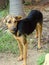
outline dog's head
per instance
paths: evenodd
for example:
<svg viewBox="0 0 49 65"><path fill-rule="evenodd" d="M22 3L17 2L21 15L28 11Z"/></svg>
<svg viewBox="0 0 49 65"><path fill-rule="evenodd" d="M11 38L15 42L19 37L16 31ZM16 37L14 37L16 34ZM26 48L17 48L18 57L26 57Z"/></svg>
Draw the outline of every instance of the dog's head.
<svg viewBox="0 0 49 65"><path fill-rule="evenodd" d="M23 17L19 16L15 16L17 17L10 16L8 15L4 20L5 24L6 22L7 27L10 31L10 32L14 33L17 29L17 25L18 21Z"/></svg>

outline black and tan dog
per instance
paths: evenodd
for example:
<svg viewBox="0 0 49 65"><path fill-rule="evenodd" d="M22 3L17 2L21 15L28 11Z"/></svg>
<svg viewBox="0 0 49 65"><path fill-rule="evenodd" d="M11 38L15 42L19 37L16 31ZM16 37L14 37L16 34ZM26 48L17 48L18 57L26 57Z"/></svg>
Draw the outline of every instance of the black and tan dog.
<svg viewBox="0 0 49 65"><path fill-rule="evenodd" d="M5 21L8 28L18 42L18 44L20 52L20 58L19 56L18 60L23 60L24 61L23 65L26 65L27 51L27 38L26 40L27 35L31 34L36 28L36 37L38 37L38 47L40 50L41 46L41 38L42 30L43 16L41 12L37 10L32 10L26 18L22 19L21 18L20 16L13 17L11 16L7 16L4 21Z"/></svg>

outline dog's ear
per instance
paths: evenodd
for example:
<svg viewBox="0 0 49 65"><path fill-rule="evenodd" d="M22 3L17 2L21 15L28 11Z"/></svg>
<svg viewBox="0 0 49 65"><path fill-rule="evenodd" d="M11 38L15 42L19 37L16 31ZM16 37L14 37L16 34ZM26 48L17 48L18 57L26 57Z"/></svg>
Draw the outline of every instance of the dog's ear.
<svg viewBox="0 0 49 65"><path fill-rule="evenodd" d="M14 18L18 21L22 19L22 16L17 16Z"/></svg>

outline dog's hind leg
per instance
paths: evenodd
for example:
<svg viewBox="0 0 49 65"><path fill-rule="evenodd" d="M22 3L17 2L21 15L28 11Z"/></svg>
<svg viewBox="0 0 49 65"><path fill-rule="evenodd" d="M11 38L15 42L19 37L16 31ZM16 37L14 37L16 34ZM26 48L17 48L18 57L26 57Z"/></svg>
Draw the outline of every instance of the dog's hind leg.
<svg viewBox="0 0 49 65"><path fill-rule="evenodd" d="M35 38L38 38L38 25L37 23L36 29L36 33ZM42 24L38 24L40 25L40 32L42 35Z"/></svg>
<svg viewBox="0 0 49 65"><path fill-rule="evenodd" d="M38 27L36 25L36 31L35 38L38 38Z"/></svg>
<svg viewBox="0 0 49 65"><path fill-rule="evenodd" d="M41 47L41 41L42 29L42 24L38 23L37 25L38 33L38 49L42 48Z"/></svg>

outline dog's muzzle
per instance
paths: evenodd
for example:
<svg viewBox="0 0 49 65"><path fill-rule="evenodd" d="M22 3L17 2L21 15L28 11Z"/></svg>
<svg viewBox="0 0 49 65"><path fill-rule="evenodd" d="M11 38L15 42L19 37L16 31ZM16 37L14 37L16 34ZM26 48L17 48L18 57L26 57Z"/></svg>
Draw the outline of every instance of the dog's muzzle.
<svg viewBox="0 0 49 65"><path fill-rule="evenodd" d="M16 34L17 30L17 28L12 28L14 29L10 29L10 31L12 34Z"/></svg>

